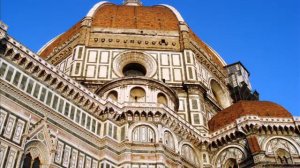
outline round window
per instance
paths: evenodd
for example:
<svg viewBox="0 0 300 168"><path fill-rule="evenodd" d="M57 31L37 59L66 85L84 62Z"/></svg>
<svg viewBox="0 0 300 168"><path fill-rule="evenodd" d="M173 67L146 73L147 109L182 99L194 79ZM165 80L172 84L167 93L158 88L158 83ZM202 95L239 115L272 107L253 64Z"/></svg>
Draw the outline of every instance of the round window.
<svg viewBox="0 0 300 168"><path fill-rule="evenodd" d="M154 76L157 70L157 63L153 57L144 53L135 51L127 51L129 52L122 53L114 58L113 65L113 71L117 77L128 77L139 76L152 77Z"/></svg>
<svg viewBox="0 0 300 168"><path fill-rule="evenodd" d="M146 75L146 71L145 67L140 64L136 63L131 63L129 64L128 64L124 67L122 73L123 71L124 76L130 76L128 77L139 76L144 76Z"/></svg>

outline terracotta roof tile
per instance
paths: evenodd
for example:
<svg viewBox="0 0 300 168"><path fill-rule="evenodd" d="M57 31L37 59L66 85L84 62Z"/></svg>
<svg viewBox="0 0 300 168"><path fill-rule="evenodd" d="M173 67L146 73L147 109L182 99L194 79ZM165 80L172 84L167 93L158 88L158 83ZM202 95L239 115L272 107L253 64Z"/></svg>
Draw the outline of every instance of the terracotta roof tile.
<svg viewBox="0 0 300 168"><path fill-rule="evenodd" d="M176 16L169 8L162 6L120 6L112 4L106 4L97 10L94 16L92 24L93 27L112 28L140 29L153 30L163 30L174 31L179 30L179 22Z"/></svg>
<svg viewBox="0 0 300 168"><path fill-rule="evenodd" d="M91 25L92 27L107 28L132 29L148 30L171 31L180 31L179 22L176 16L172 10L167 7L163 6L135 6L117 5L108 3L103 5L97 9L93 16ZM61 35L40 52L40 56L46 59L55 48L60 46L70 38L81 30L81 21L66 32ZM213 61L221 67L223 67L223 65L217 57L202 40L200 40L190 29L190 38L194 41L203 49L212 56Z"/></svg>
<svg viewBox="0 0 300 168"><path fill-rule="evenodd" d="M292 116L286 109L279 105L272 102L262 101L240 101L221 111L214 116L212 118L208 123L210 131L213 132L232 123L237 119L243 116L250 115L256 115L262 117L269 117L288 118L292 118Z"/></svg>

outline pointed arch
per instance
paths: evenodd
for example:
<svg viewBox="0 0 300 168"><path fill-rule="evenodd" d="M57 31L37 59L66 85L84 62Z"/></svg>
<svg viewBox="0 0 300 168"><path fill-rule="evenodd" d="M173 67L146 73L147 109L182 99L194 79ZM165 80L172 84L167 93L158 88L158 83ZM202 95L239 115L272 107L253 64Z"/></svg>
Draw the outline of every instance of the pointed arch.
<svg viewBox="0 0 300 168"><path fill-rule="evenodd" d="M24 155L22 159L22 168L28 168L25 166L29 166L29 160L31 161L30 165L31 167L29 168L39 168L44 166L42 165L49 165L50 163L50 156L51 156L50 152L45 144L38 140L31 140L33 141L29 141L25 146L25 150Z"/></svg>

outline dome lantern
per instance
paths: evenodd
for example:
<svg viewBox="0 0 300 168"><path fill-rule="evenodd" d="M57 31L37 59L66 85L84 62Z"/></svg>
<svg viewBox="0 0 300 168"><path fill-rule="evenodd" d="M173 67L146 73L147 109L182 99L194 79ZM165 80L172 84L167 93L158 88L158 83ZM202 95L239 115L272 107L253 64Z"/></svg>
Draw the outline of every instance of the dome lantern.
<svg viewBox="0 0 300 168"><path fill-rule="evenodd" d="M142 6L142 4L140 0L124 0L124 4L123 2L124 5L135 6Z"/></svg>

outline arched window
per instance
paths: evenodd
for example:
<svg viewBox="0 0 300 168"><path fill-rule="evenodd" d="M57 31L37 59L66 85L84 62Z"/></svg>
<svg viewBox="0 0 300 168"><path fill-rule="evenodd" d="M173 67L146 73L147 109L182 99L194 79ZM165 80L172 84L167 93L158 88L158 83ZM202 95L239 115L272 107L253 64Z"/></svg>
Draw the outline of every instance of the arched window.
<svg viewBox="0 0 300 168"><path fill-rule="evenodd" d="M165 131L164 134L164 144L170 148L170 149L174 150L175 149L175 145L173 136L172 135L169 131Z"/></svg>
<svg viewBox="0 0 300 168"><path fill-rule="evenodd" d="M199 162L195 152L191 146L189 145L183 145L181 151L182 156L187 160L192 163L198 165L199 165Z"/></svg>
<svg viewBox="0 0 300 168"><path fill-rule="evenodd" d="M238 168L238 165L236 159L233 159L232 158L228 159L225 163L224 168Z"/></svg>
<svg viewBox="0 0 300 168"><path fill-rule="evenodd" d="M166 105L166 107L168 103L167 98L163 93L159 93L157 96L157 102L160 104Z"/></svg>
<svg viewBox="0 0 300 168"><path fill-rule="evenodd" d="M148 126L139 126L135 128L134 127L132 138L134 142L138 142L153 143L155 142L155 134L153 130Z"/></svg>
<svg viewBox="0 0 300 168"><path fill-rule="evenodd" d="M30 153L28 153L27 155L26 153L23 163L23 168L31 168L32 157Z"/></svg>
<svg viewBox="0 0 300 168"><path fill-rule="evenodd" d="M27 155L26 153L24 160L23 159L23 164L22 168L40 168L40 161L39 157L38 157L33 160L32 161L32 157L30 153L28 153Z"/></svg>
<svg viewBox="0 0 300 168"><path fill-rule="evenodd" d="M279 148L276 152L278 162L277 160L277 162L281 164L287 164L292 163L292 160L290 156L289 152L288 152L285 150L280 148L280 150Z"/></svg>
<svg viewBox="0 0 300 168"><path fill-rule="evenodd" d="M218 103L220 105L224 108L228 107L230 105L229 102L229 101L225 93L219 83L214 80L212 80L211 83L211 90L215 99Z"/></svg>
<svg viewBox="0 0 300 168"><path fill-rule="evenodd" d="M107 95L107 99L110 99L114 101L118 101L118 95L117 91L113 91L109 92L109 94Z"/></svg>
<svg viewBox="0 0 300 168"><path fill-rule="evenodd" d="M298 151L296 146L286 139L278 138L274 138L267 142L266 146L265 147L266 155L273 156L275 156L276 160L278 164L293 164L293 156L298 156Z"/></svg>
<svg viewBox="0 0 300 168"><path fill-rule="evenodd" d="M134 87L136 88L131 89L130 94L130 101L133 102L145 102L146 100L146 94L143 88L138 87Z"/></svg>
<svg viewBox="0 0 300 168"><path fill-rule="evenodd" d="M35 158L33 162L32 168L40 168L40 159L39 158Z"/></svg>

